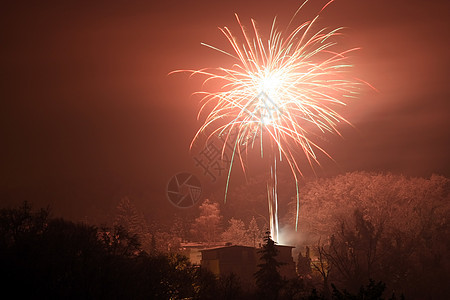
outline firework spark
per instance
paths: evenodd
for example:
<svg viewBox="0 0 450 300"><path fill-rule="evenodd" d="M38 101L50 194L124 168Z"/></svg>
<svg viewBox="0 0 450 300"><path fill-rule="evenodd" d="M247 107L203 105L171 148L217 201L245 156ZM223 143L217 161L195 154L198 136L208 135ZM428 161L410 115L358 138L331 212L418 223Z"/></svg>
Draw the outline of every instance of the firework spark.
<svg viewBox="0 0 450 300"><path fill-rule="evenodd" d="M262 157L266 152L273 159L270 167L271 179L267 186L269 203L271 232L276 242L278 234L277 205L277 161L286 160L297 183L302 173L296 158L299 152L304 153L310 165L319 164L316 152L321 152L329 157L325 150L310 139L311 130L339 134L337 127L340 122L348 123L335 109L346 105L345 100L356 95L361 81L347 76L351 65L347 63L347 55L358 48L336 51L336 36L341 35L341 28L312 31L321 11L333 1L329 1L322 9L316 17L285 33L277 29L276 17L272 24L269 39L264 39L258 30L255 20L251 19L251 30L246 30L236 13L236 19L241 29L242 39L240 43L227 27L220 29L229 42L234 51L228 52L207 44L202 44L234 58L237 62L229 68L220 68L196 70L180 70L174 72L188 72L205 76L204 83L215 80L221 84L218 90L196 92L203 97L199 117L206 111L207 115L204 122L193 139L193 143L202 133L209 132L209 136L217 135L223 137L224 143L222 154L225 150L225 143L230 142L234 145L227 181L225 197L227 193L233 162L237 159L244 169L244 157L240 153L247 153L248 148L258 148ZM297 185L297 213L296 230L298 225L299 194ZM265 151L263 140L269 140L269 149ZM291 22L306 2L295 13Z"/></svg>

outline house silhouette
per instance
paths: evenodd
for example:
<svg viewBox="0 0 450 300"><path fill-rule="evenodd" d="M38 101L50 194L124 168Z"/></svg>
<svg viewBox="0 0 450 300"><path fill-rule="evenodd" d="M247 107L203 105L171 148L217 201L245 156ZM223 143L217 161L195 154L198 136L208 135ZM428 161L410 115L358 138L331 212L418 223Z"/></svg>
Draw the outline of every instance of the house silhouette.
<svg viewBox="0 0 450 300"><path fill-rule="evenodd" d="M262 263L260 260L260 248L238 245L230 245L226 246L218 247L208 249L200 250L202 258L201 259L201 264L202 268L208 269L217 276L228 276L233 273L234 275L238 276L242 284L242 286L251 289L255 287L255 281L254 274L258 269L258 264ZM293 260L292 253L293 246L275 245L278 251L276 259L282 264L279 268L279 272L281 276L287 279L294 278L296 277L295 264Z"/></svg>

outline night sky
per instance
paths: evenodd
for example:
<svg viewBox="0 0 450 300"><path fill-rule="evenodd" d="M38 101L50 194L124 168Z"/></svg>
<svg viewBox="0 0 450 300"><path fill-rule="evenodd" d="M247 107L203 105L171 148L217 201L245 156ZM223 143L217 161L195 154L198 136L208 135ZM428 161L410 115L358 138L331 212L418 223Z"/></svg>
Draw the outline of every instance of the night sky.
<svg viewBox="0 0 450 300"><path fill-rule="evenodd" d="M129 195L137 199L138 206L148 214L175 211L164 196L167 183L176 172L185 171L197 174L206 190L211 193L221 188L221 184L213 184L196 168L188 146L200 124L196 119L200 98L189 96L201 87L200 80L182 74L168 75L173 70L215 67L231 63L227 57L199 44L204 42L229 50L225 38L216 27L228 26L236 32L235 11L247 25L250 18L254 18L265 33L270 26L274 15L285 21L290 19L301 2L285 1L40 1L36 2L12 1L2 5L0 12L1 109L0 188L1 201L7 206L27 199L39 206L50 204L55 214L78 220L84 217L94 218L108 212L122 196ZM317 27L347 27L342 45L363 48L352 54L356 75L371 83L378 91L367 88L341 112L355 127L341 126L342 138L326 134L322 145L336 161L325 160L316 176L330 176L353 171L382 171L413 176L429 176L434 173L450 177L450 116L449 1L387 1L337 0L323 13ZM297 24L311 18L326 2L312 0L297 20Z"/></svg>

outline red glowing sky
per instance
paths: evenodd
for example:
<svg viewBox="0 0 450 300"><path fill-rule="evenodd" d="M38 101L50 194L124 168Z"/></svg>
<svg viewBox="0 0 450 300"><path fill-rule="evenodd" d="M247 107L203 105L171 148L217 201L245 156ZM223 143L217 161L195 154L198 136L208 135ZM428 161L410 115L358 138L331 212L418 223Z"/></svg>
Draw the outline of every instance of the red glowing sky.
<svg viewBox="0 0 450 300"><path fill-rule="evenodd" d="M198 98L190 97L191 93L200 88L198 80L189 80L184 76L166 76L170 71L178 69L195 69L229 63L224 56L200 45L203 41L226 49L227 43L216 27L229 26L235 28L234 12L238 13L245 23L253 16L261 28L269 27L275 13L281 19L290 19L300 1L272 1L162 1L158 3L146 1L48 1L37 3L12 2L3 6L1 12L1 125L0 129L2 140L0 193L6 202L34 196L42 203L64 204L60 211L66 214L82 215L84 207L101 208L114 198L130 193L149 199L150 207L165 202L164 191L170 177L180 171L198 172L188 151L189 144L200 123L196 121ZM450 141L449 34L449 1L386 1L338 0L324 11L318 25L347 28L344 44L363 47L354 57L357 75L374 85L380 92L366 91L342 113L356 126L341 128L344 139L327 136L324 146L337 162L325 162L319 174L326 176L355 170L388 171L413 176L428 176L433 173L450 176ZM325 2L311 0L298 22L311 18Z"/></svg>

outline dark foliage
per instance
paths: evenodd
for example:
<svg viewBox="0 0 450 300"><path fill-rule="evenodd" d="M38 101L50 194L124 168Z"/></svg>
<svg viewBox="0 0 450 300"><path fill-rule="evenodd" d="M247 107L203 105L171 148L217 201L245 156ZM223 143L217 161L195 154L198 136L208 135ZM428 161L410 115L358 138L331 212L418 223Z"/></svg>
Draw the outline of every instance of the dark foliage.
<svg viewBox="0 0 450 300"><path fill-rule="evenodd" d="M385 299L382 296L386 286L383 282L379 281L377 284L374 280L370 279L368 286L361 286L359 291L357 294L353 294L345 290L341 291L338 290L335 285L332 284L333 291L332 296L332 300L381 300ZM388 300L393 300L397 299L394 293ZM404 299L402 295L400 299Z"/></svg>
<svg viewBox="0 0 450 300"><path fill-rule="evenodd" d="M179 255L149 255L141 251L138 239L121 227L99 229L83 224L77 224L60 219L49 219L47 209L34 213L26 203L17 209L0 209L0 285L3 294L14 295L14 298L23 299L167 299L193 298L198 299L213 299L214 288L219 284L213 275L191 265L186 257Z"/></svg>
<svg viewBox="0 0 450 300"><path fill-rule="evenodd" d="M258 290L261 299L277 299L280 290L283 286L284 282L278 270L278 269L282 264L276 260L276 258L278 251L275 246L275 242L271 239L270 232L267 230L264 240L265 243L262 248L259 252L262 263L258 265L259 270L255 274L256 283Z"/></svg>
<svg viewBox="0 0 450 300"><path fill-rule="evenodd" d="M332 280L341 290L332 285L332 293L324 289L317 292L308 275L286 281L281 278L278 269L281 264L277 260L277 250L269 232L267 232L264 245L260 252L261 262L255 275L257 290L255 295L242 287L239 278L233 274L218 278L212 273L197 266L192 266L186 257L178 254L163 254L152 251L150 255L143 251L137 235L131 233L120 226L99 229L85 224L77 224L61 219L50 219L48 210L44 209L33 212L28 204L24 203L21 207L14 209L0 209L0 286L3 294L13 295L19 299L196 299L331 299L339 300L356 299L382 299L386 286L384 282L372 280L365 286L370 275L377 274L375 266L382 260L378 259L379 231L356 212L354 227L342 226L340 234L326 248L322 246L319 250L323 251L323 265L315 263L316 271L323 271L327 281L330 264L326 263L325 258L337 269L348 270L348 277L338 276ZM304 268L307 275L310 254L305 254ZM387 290L386 294L397 300L391 290ZM352 246L352 251L348 252L348 245Z"/></svg>

